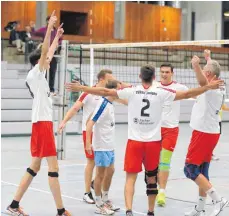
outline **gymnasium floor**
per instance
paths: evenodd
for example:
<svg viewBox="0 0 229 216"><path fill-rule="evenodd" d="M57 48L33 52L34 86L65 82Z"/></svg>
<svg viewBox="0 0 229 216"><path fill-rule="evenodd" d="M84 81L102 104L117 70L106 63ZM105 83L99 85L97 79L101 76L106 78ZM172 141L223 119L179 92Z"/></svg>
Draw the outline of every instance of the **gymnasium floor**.
<svg viewBox="0 0 229 216"><path fill-rule="evenodd" d="M60 180L65 207L71 211L73 216L85 216L94 215L94 205L89 205L82 202L82 196L84 192L84 175L85 160L81 136L73 136L67 136L67 160L60 162ZM194 183L186 179L183 173L184 160L191 135L191 130L187 124L180 124L180 137L174 154L170 179L168 183L167 194L168 198L166 208L161 208L157 207L155 212L157 216L183 216L184 212L193 207L198 196L197 192L197 188ZM2 148L2 163L1 206L2 216L6 215L4 212L5 207L11 202L17 186L26 169L30 163L29 143L30 137L16 137L14 138L1 138ZM56 215L55 205L49 190L47 172L46 162L44 161L40 172L33 182L30 188L21 203L24 209L33 216L52 216ZM212 181L215 187L221 194L229 199L229 123L223 123L223 134L221 137L220 142L216 150L216 155L220 157L220 160L211 164L210 175ZM123 193L125 178L125 174L123 171L123 161L127 136L127 125L116 125L116 143L117 147L116 154L116 170L110 192L110 197L115 203L121 207L121 211L114 215L119 216L124 215L124 198ZM146 215L147 209L147 198L145 194L145 184L143 180L143 171L139 176L136 187L134 202L134 207L135 215ZM229 216L229 208L226 208L219 216ZM208 216L213 206L207 205L207 216ZM210 204L210 199L207 203Z"/></svg>

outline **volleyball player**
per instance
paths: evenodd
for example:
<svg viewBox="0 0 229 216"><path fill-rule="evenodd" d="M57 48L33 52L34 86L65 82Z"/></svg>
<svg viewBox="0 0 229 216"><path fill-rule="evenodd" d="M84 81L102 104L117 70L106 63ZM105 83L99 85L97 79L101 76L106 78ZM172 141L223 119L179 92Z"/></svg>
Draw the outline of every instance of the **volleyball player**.
<svg viewBox="0 0 229 216"><path fill-rule="evenodd" d="M205 215L205 206L207 195L209 195L213 201L215 207L213 211L210 216L216 216L220 214L223 209L227 206L229 202L219 194L213 186L209 181L209 168L212 155L213 151L217 144L220 136L219 119L219 112L223 103L224 99L224 91L221 89L214 89L206 92L198 97L196 102L193 107L191 118L190 125L193 131L186 159L184 170L186 177L194 181L198 185L199 189L199 198L198 203L192 211L185 213L186 216L200 216ZM203 69L203 72L199 64L200 60L197 56L194 56L192 60L192 65L196 74L197 79L201 87L208 85L210 81L214 77L220 77L220 66L218 62L213 60L209 60Z"/></svg>
<svg viewBox="0 0 229 216"><path fill-rule="evenodd" d="M71 108L66 114L63 120L59 126L58 132L61 133L67 122L82 108L83 108L82 130L84 147L85 155L87 159L87 164L85 168L85 173L84 171L85 176L84 181L85 179L85 192L83 198L83 199L86 203L93 204L95 203L93 196L91 192L91 184L93 175L94 165L95 167L94 160L94 153L90 154L85 150L86 144L86 123L90 115L94 110L100 98L99 96L93 95L86 93L82 93L79 98ZM107 69L102 69L97 75L97 79L98 81L95 87L105 87L105 86L108 81L109 80L113 79L112 71ZM108 178L104 178L104 184L106 184L110 182L110 177ZM112 169L108 172L110 173L115 171L111 168Z"/></svg>
<svg viewBox="0 0 229 216"><path fill-rule="evenodd" d="M49 21L44 41L41 49L35 50L30 57L30 62L34 67L30 70L26 79L26 83L33 98L32 115L32 125L31 148L32 162L26 173L22 179L12 203L8 206L7 211L10 215L28 216L19 205L19 203L27 190L33 179L37 174L40 169L41 162L43 158L46 158L48 163L48 169L49 185L54 198L57 209L57 216L70 216L71 214L64 208L62 200L58 176L58 163L56 154L56 150L53 132L52 111L52 100L50 96L50 91L49 86L45 77L47 70L48 70L55 51L58 45L58 41L64 32L61 26L57 29L57 34L50 48L49 43L52 29L57 20L54 10ZM45 210L41 210L41 212L45 212Z"/></svg>
<svg viewBox="0 0 229 216"><path fill-rule="evenodd" d="M218 88L222 81L216 80L218 81L212 80L208 85L201 87L184 91L176 91L164 88L156 88L152 86L153 81L155 77L155 68L149 64L141 67L139 78L142 80L142 84L137 86L119 90L102 88L92 88L80 85L80 83L66 83L66 89L70 91L84 91L93 94L104 96L115 96L115 97L128 100L128 141L126 149L124 169L126 173L125 195L126 211L126 216L133 216L132 207L135 183L137 178L138 173L142 171L142 163L145 168L145 173L146 193L148 197L148 215L154 215L154 210L156 195L158 194L157 185L157 181L158 167L161 147L160 143L161 139L161 118L163 106L165 102L171 102L174 100L181 100L199 95L211 89Z"/></svg>
<svg viewBox="0 0 229 216"><path fill-rule="evenodd" d="M161 142L162 147L160 155L159 174L158 173L159 181L159 192L157 196L157 204L162 207L166 204L166 200L165 191L169 175L171 160L177 141L179 130L180 106L180 101L174 101L170 102L166 102L163 107L162 117L162 121L161 136L162 137ZM189 88L173 80L173 74L174 76L173 67L171 64L162 64L160 67L160 81L159 86L170 89L175 90L180 90L184 91Z"/></svg>
<svg viewBox="0 0 229 216"><path fill-rule="evenodd" d="M105 97L100 97L96 107L87 124L86 129L86 151L91 156L94 150L94 157L96 169L96 174L94 182L95 199L96 205L96 209L95 213L100 214L112 215L116 211L121 208L115 206L108 198L109 191L111 182L108 184L104 184L105 173L111 180L113 175L115 156L115 145L114 141L115 137L115 118L114 111L113 102L116 98L113 96ZM111 80L106 84L106 88L111 89L116 89L120 87L120 83L115 80ZM103 194L100 193L103 185ZM93 139L92 136L92 130L93 132Z"/></svg>

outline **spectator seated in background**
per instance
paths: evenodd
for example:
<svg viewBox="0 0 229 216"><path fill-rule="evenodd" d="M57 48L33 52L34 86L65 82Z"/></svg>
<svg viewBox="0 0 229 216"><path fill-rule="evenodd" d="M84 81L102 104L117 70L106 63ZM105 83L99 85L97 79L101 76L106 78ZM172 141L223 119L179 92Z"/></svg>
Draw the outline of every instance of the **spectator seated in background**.
<svg viewBox="0 0 229 216"><path fill-rule="evenodd" d="M19 22L15 23L15 24L10 32L9 44L14 45L16 46L18 53L25 53L25 42L22 41L21 37L21 33L20 29L21 27L20 22ZM10 30L9 27L8 30Z"/></svg>
<svg viewBox="0 0 229 216"><path fill-rule="evenodd" d="M32 41L31 28L30 26L26 26L25 29L25 31L22 31L20 35L21 36L21 40L25 43L27 43L27 52L30 53L34 50L35 46L35 44L33 40Z"/></svg>

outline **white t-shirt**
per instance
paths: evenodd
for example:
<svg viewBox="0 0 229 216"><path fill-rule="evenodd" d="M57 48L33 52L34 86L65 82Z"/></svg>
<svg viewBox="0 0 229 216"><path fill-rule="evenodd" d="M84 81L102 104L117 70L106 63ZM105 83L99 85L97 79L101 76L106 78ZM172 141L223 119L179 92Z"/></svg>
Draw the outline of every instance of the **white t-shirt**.
<svg viewBox="0 0 229 216"><path fill-rule="evenodd" d="M163 104L166 102L172 102L176 95L174 90L167 89L156 87L151 86L150 88L146 89L141 85L129 88L125 88L117 91L118 97L121 99L128 99L128 139L145 142L157 141L161 140L161 124Z"/></svg>
<svg viewBox="0 0 229 216"><path fill-rule="evenodd" d="M173 128L178 127L179 123L180 113L180 100L170 102L168 101L164 103L162 117L162 127L169 128ZM179 83L178 83L175 81L174 81L168 85L163 85L160 81L159 85L162 87L180 91L184 91L188 90L188 87Z"/></svg>
<svg viewBox="0 0 229 216"><path fill-rule="evenodd" d="M196 102L193 107L191 117L190 126L195 130L202 132L216 134L216 133L220 133L219 122L220 121L219 114L221 108L224 101L224 93L222 90L218 89L216 90L210 90L199 96L197 98Z"/></svg>
<svg viewBox="0 0 229 216"><path fill-rule="evenodd" d="M52 121L52 100L48 83L45 77L46 71L41 72L39 68L39 64L36 64L29 72L26 79L26 84L33 98L32 113L32 123L34 123L40 121Z"/></svg>
<svg viewBox="0 0 229 216"><path fill-rule="evenodd" d="M95 151L110 151L114 150L115 128L115 124L114 107L113 105L110 101L103 97L101 97L95 109L91 118L95 123L93 133L92 144L94 152Z"/></svg>
<svg viewBox="0 0 229 216"><path fill-rule="evenodd" d="M101 97L99 96L94 95L86 93L83 92L80 96L78 100L79 101L83 103L83 112L82 127L82 131L86 131L86 124L89 117L93 112L98 102Z"/></svg>

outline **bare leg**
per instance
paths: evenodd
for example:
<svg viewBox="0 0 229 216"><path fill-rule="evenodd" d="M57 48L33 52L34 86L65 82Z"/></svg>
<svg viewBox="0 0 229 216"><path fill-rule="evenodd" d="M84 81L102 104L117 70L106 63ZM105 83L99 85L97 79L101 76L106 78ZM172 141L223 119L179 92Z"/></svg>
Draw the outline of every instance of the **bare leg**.
<svg viewBox="0 0 229 216"><path fill-rule="evenodd" d="M138 173L127 173L126 171L126 175L125 192L125 200L126 210L132 210L133 198L135 190L135 184L137 177Z"/></svg>
<svg viewBox="0 0 229 216"><path fill-rule="evenodd" d="M63 208L63 204L61 194L60 186L58 177L50 177L49 175L49 185L55 201L57 209L61 209ZM57 174L59 170L57 158L56 156L51 156L53 157L47 157L48 166L49 168L49 172L57 172Z"/></svg>
<svg viewBox="0 0 229 216"><path fill-rule="evenodd" d="M115 170L114 165L113 163L110 167L106 168L105 175L103 181L103 187L102 185L103 191L109 191L113 175Z"/></svg>
<svg viewBox="0 0 229 216"><path fill-rule="evenodd" d="M27 190L33 179L33 176L27 172L26 172L21 181L15 196L14 199L15 200L19 202L23 196L24 194ZM36 173L38 173L40 169L41 161L43 159L34 157L32 159L32 164L31 162L30 169L31 169Z"/></svg>
<svg viewBox="0 0 229 216"><path fill-rule="evenodd" d="M93 172L95 164L93 159L91 159L87 158L87 164L85 170L85 192L88 193L91 191L90 188L93 175Z"/></svg>

